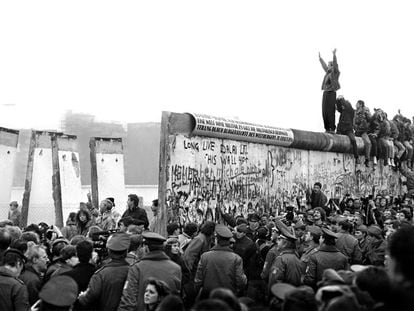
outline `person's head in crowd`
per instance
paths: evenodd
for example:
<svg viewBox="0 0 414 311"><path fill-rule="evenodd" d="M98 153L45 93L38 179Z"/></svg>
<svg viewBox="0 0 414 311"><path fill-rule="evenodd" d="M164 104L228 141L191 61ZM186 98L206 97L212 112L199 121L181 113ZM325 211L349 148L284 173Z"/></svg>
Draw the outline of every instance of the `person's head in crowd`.
<svg viewBox="0 0 414 311"><path fill-rule="evenodd" d="M91 239L87 237L82 235L76 235L72 237L69 244L75 246L80 242L85 240L89 240Z"/></svg>
<svg viewBox="0 0 414 311"><path fill-rule="evenodd" d="M26 262L26 258L23 253L19 250L13 248L9 248L4 252L3 257L3 259L1 265L3 267L12 275L17 278L21 273L23 269Z"/></svg>
<svg viewBox="0 0 414 311"><path fill-rule="evenodd" d="M338 238L337 234L326 228L322 228L322 233L320 241L321 244L324 244L330 246L335 246L336 242L337 237Z"/></svg>
<svg viewBox="0 0 414 311"><path fill-rule="evenodd" d="M201 227L200 232L206 236L209 237L213 236L215 228L215 223L211 221L207 221L203 223Z"/></svg>
<svg viewBox="0 0 414 311"><path fill-rule="evenodd" d="M167 226L167 232L168 236L176 236L178 237L179 233L180 235L179 229L180 231L178 223L169 223Z"/></svg>
<svg viewBox="0 0 414 311"><path fill-rule="evenodd" d="M331 311L360 311L361 307L355 295L352 291L350 287L345 285L333 285L329 286L326 286L319 288L315 296L316 303L317 301L318 310Z"/></svg>
<svg viewBox="0 0 414 311"><path fill-rule="evenodd" d="M24 254L25 254L28 248L28 242L21 239L21 238L19 239L13 240L10 245L10 248L18 249L19 250Z"/></svg>
<svg viewBox="0 0 414 311"><path fill-rule="evenodd" d="M115 199L113 197L109 197L105 199L108 200L111 202L112 206L113 207L117 206L115 204Z"/></svg>
<svg viewBox="0 0 414 311"><path fill-rule="evenodd" d="M368 234L371 238L378 239L383 239L382 233L382 229L378 226L374 225L370 225L367 230Z"/></svg>
<svg viewBox="0 0 414 311"><path fill-rule="evenodd" d="M85 264L89 263L92 257L93 248L93 244L92 242L88 240L83 240L85 241L81 241L77 244L76 245L76 253L80 263Z"/></svg>
<svg viewBox="0 0 414 311"><path fill-rule="evenodd" d="M410 214L409 211L405 210L406 209L401 209L398 213L397 211L396 218L400 223L409 221L411 217L410 218Z"/></svg>
<svg viewBox="0 0 414 311"><path fill-rule="evenodd" d="M317 207L314 209L313 216L313 221L325 221L326 219L326 213L323 209L322 207Z"/></svg>
<svg viewBox="0 0 414 311"><path fill-rule="evenodd" d="M357 227L356 228L354 234L355 238L360 241L363 240L367 237L367 227L365 225L361 225Z"/></svg>
<svg viewBox="0 0 414 311"><path fill-rule="evenodd" d="M268 229L264 226L262 226L257 229L257 239L264 240L266 240L269 234L269 233Z"/></svg>
<svg viewBox="0 0 414 311"><path fill-rule="evenodd" d="M35 244L39 244L40 243L40 239L38 235L35 232L31 231L25 231L24 233L23 231L21 238L22 240L27 242L31 241L35 243Z"/></svg>
<svg viewBox="0 0 414 311"><path fill-rule="evenodd" d="M89 228L86 236L91 239L92 239L93 235L98 232L101 232L102 230L99 226L95 225L94 225L90 227Z"/></svg>
<svg viewBox="0 0 414 311"><path fill-rule="evenodd" d="M259 220L260 222L260 220L259 216L255 213L248 215L248 220L250 229L251 229L255 231L260 225Z"/></svg>
<svg viewBox="0 0 414 311"><path fill-rule="evenodd" d="M305 241L308 242L313 241L314 244L319 244L322 233L321 229L317 226L308 226L307 229L305 237Z"/></svg>
<svg viewBox="0 0 414 311"><path fill-rule="evenodd" d="M285 298L283 304L283 311L318 311L317 306L315 298L315 294L312 288L308 286L301 286L286 293Z"/></svg>
<svg viewBox="0 0 414 311"><path fill-rule="evenodd" d="M171 291L168 285L164 281L153 278L149 278L144 285L145 290L144 291L144 302L146 310L152 311L155 310L160 303L166 296L170 294Z"/></svg>
<svg viewBox="0 0 414 311"><path fill-rule="evenodd" d="M165 247L166 253L170 253L174 255L179 255L180 253L180 244L178 239L179 238L171 237L167 239Z"/></svg>
<svg viewBox="0 0 414 311"><path fill-rule="evenodd" d="M347 220L343 220L339 222L339 228L340 232L346 233L350 233L351 232L353 227L351 223Z"/></svg>
<svg viewBox="0 0 414 311"><path fill-rule="evenodd" d="M296 287L290 284L286 283L276 283L271 286L270 291L271 295L270 297L269 310L273 310L276 311L282 310L283 304L284 301L287 294L288 293L294 290Z"/></svg>
<svg viewBox="0 0 414 311"><path fill-rule="evenodd" d="M67 265L72 267L76 266L79 262L79 259L77 255L76 248L75 246L71 245L66 245L60 252L60 259L61 261L66 263Z"/></svg>
<svg viewBox="0 0 414 311"><path fill-rule="evenodd" d="M386 197L381 197L379 203L379 208L383 209L387 208L388 204L387 199Z"/></svg>
<svg viewBox="0 0 414 311"><path fill-rule="evenodd" d="M303 212L298 212L296 215L296 221L299 222L305 223L306 221L306 214Z"/></svg>
<svg viewBox="0 0 414 311"><path fill-rule="evenodd" d="M11 242L11 237L8 230L5 228L0 228L0 253L4 251L10 246Z"/></svg>
<svg viewBox="0 0 414 311"><path fill-rule="evenodd" d="M128 197L127 203L128 209L132 211L133 210L137 209L139 205L139 199L137 195L135 194L129 194Z"/></svg>
<svg viewBox="0 0 414 311"><path fill-rule="evenodd" d="M197 234L198 228L197 224L192 222L188 223L184 226L184 232L188 237L192 238Z"/></svg>
<svg viewBox="0 0 414 311"><path fill-rule="evenodd" d="M227 304L233 311L241 311L240 303L235 295L230 289L226 288L217 288L213 290L209 293L209 298L213 299L217 299L221 300Z"/></svg>
<svg viewBox="0 0 414 311"><path fill-rule="evenodd" d="M155 251L163 251L164 249L164 244L166 240L164 237L159 234L154 232L147 231L142 234L144 240L143 241L145 249L150 252Z"/></svg>
<svg viewBox="0 0 414 311"><path fill-rule="evenodd" d="M130 245L128 249L128 253L133 253L138 255L139 250L141 250L143 245L143 239L142 235L138 234L132 234L134 235L130 235Z"/></svg>
<svg viewBox="0 0 414 311"><path fill-rule="evenodd" d="M280 229L280 233L277 240L277 249L280 251L287 250L291 250L296 248L296 244L297 238L290 232L288 228L282 227Z"/></svg>
<svg viewBox="0 0 414 311"><path fill-rule="evenodd" d="M357 227L361 225L363 225L364 222L363 217L359 212L357 214L357 211L354 215L353 220L354 226Z"/></svg>
<svg viewBox="0 0 414 311"><path fill-rule="evenodd" d="M279 233L279 231L277 227L276 226L272 226L274 227L271 227L271 241L275 242L276 243Z"/></svg>
<svg viewBox="0 0 414 311"><path fill-rule="evenodd" d="M86 209L83 209L79 210L76 216L76 220L77 224L85 226L83 225L85 225L91 220L91 216L89 211Z"/></svg>
<svg viewBox="0 0 414 311"><path fill-rule="evenodd" d="M299 222L298 220L294 226L295 234L299 239L303 237L305 233L306 229L306 225L302 222Z"/></svg>
<svg viewBox="0 0 414 311"><path fill-rule="evenodd" d="M393 217L392 209L387 208L387 210L386 208L383 212L383 215L384 219L392 219Z"/></svg>
<svg viewBox="0 0 414 311"><path fill-rule="evenodd" d="M160 302L156 310L159 311L170 311L174 310L175 311L183 311L185 310L183 301L182 300L179 296L173 294L169 294Z"/></svg>
<svg viewBox="0 0 414 311"><path fill-rule="evenodd" d="M354 210L354 199L351 197L349 197L346 201L346 207L352 210L353 208Z"/></svg>
<svg viewBox="0 0 414 311"><path fill-rule="evenodd" d="M353 203L354 207L354 210L358 210L358 212L361 208L362 204L361 205L361 200L359 198L355 198Z"/></svg>
<svg viewBox="0 0 414 311"><path fill-rule="evenodd" d="M69 243L66 239L61 238L59 239L54 240L51 246L51 256L52 260L55 260L59 258L61 250L66 246L70 244Z"/></svg>
<svg viewBox="0 0 414 311"><path fill-rule="evenodd" d="M130 216L126 216L126 217L121 218L118 223L119 231L122 232L126 232L127 230L129 225L133 224L133 220L135 219Z"/></svg>
<svg viewBox="0 0 414 311"><path fill-rule="evenodd" d="M237 216L235 220L236 224L236 226L237 226L244 223L245 224L246 224L247 226L248 222L243 216L239 215L240 216Z"/></svg>
<svg viewBox="0 0 414 311"><path fill-rule="evenodd" d="M157 216L159 212L159 208L158 199L155 199L152 201L151 210L154 216Z"/></svg>
<svg viewBox="0 0 414 311"><path fill-rule="evenodd" d="M263 214L260 218L260 225L263 226L267 226L268 222L269 222L269 218L267 214Z"/></svg>
<svg viewBox="0 0 414 311"><path fill-rule="evenodd" d="M35 232L40 238L42 234L42 232L38 225L33 223L29 225L25 228L25 230L23 231L28 232Z"/></svg>
<svg viewBox="0 0 414 311"><path fill-rule="evenodd" d="M113 204L110 200L106 199L105 199L100 202L100 213L103 214L107 213L111 211L113 207Z"/></svg>
<svg viewBox="0 0 414 311"><path fill-rule="evenodd" d="M217 310L224 311L232 311L231 307L229 306L223 301L219 299L206 299L198 301L191 310L194 311L219 311Z"/></svg>
<svg viewBox="0 0 414 311"><path fill-rule="evenodd" d="M18 209L19 205L17 201L12 201L11 203L10 201L9 207L11 212L15 212L19 210Z"/></svg>
<svg viewBox="0 0 414 311"><path fill-rule="evenodd" d="M13 226L13 221L8 219L0 221L0 228L5 228L7 226Z"/></svg>
<svg viewBox="0 0 414 311"><path fill-rule="evenodd" d="M236 240L240 240L241 239L245 236L248 231L248 228L246 224L241 224L237 226L234 229L235 236Z"/></svg>
<svg viewBox="0 0 414 311"><path fill-rule="evenodd" d="M143 220L139 219L133 219L132 225L131 223L127 228L127 229L126 233L131 234L140 234L144 231L145 227L145 223Z"/></svg>
<svg viewBox="0 0 414 311"><path fill-rule="evenodd" d="M20 239L22 234L22 230L19 227L15 226L6 226L7 231L8 230L11 237L12 241L15 240Z"/></svg>
<svg viewBox="0 0 414 311"><path fill-rule="evenodd" d="M75 302L77 298L78 294L78 286L75 280L71 277L62 275L57 275L59 276L52 277L42 288L39 293L40 300L38 306L40 311L56 311L71 310L72 306Z"/></svg>
<svg viewBox="0 0 414 311"><path fill-rule="evenodd" d="M410 250L414 249L414 226L406 226L408 227L403 227L396 231L391 237L388 244L389 258L389 269L391 280L399 285L408 284L411 286L414 284L414 252Z"/></svg>
<svg viewBox="0 0 414 311"><path fill-rule="evenodd" d="M215 227L215 231L216 235L217 243L219 246L227 247L230 246L230 239L233 238L233 235L229 228L224 225L218 224Z"/></svg>
<svg viewBox="0 0 414 311"><path fill-rule="evenodd" d="M374 200L375 206L379 207L380 206L381 198L382 200L382 195L378 194L375 198L375 202Z"/></svg>
<svg viewBox="0 0 414 311"><path fill-rule="evenodd" d="M66 221L66 225L68 225L75 224L76 222L76 213L74 212L70 212Z"/></svg>
<svg viewBox="0 0 414 311"><path fill-rule="evenodd" d="M355 274L354 283L360 290L368 292L373 299L378 302L381 301L385 301L391 289L391 282L389 276L387 272L384 268L375 266L370 266L360 271Z"/></svg>
<svg viewBox="0 0 414 311"><path fill-rule="evenodd" d="M322 188L322 184L320 182L316 182L313 187L313 192L316 193L320 193Z"/></svg>
<svg viewBox="0 0 414 311"><path fill-rule="evenodd" d="M40 275L45 272L46 272L48 265L49 259L45 249L43 246L37 245L33 242L31 241L27 243L27 250L25 254L25 255L27 259L27 263Z"/></svg>
<svg viewBox="0 0 414 311"><path fill-rule="evenodd" d="M108 254L110 258L114 260L118 260L126 258L130 244L130 242L131 238L129 234L123 233L115 233L110 235L107 241L106 246L108 250Z"/></svg>

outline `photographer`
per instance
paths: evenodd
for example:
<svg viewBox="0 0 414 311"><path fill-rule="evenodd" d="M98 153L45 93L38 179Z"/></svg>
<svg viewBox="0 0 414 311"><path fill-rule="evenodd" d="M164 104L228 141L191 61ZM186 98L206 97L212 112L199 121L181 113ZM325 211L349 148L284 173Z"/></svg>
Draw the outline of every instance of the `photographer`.
<svg viewBox="0 0 414 311"><path fill-rule="evenodd" d="M108 238L107 245L108 253L111 261L100 268L96 272L92 277L89 283L87 290L79 295L79 303L84 306L93 307L98 310L106 310L108 311L117 310L122 293L123 288L128 274L129 266L125 259L127 254L130 243L130 235L123 233L114 233Z"/></svg>

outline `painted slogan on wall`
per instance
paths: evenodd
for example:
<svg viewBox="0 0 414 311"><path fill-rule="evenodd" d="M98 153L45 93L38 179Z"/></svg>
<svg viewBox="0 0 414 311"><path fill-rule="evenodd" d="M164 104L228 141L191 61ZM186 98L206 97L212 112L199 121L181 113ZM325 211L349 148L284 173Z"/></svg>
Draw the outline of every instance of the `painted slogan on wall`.
<svg viewBox="0 0 414 311"><path fill-rule="evenodd" d="M235 120L201 114L191 114L195 119L196 124L192 134L197 135L222 138L224 136L230 139L242 139L247 141L271 144L282 146L289 146L293 142L294 136L292 131L288 129L284 129L270 126L261 125Z"/></svg>
<svg viewBox="0 0 414 311"><path fill-rule="evenodd" d="M390 194L397 194L401 191L398 180L399 175L387 167L382 167L374 171L368 168L355 173L354 156L347 154L302 150L278 146L209 137L195 136L188 137L181 134L169 135L168 153L166 202L169 222L178 222L183 225L188 222L200 223L204 220L217 221L222 213L227 213L233 216L241 215L246 216L251 212L276 213L282 206L304 204L314 182L319 181L323 184L323 190L328 197L341 199L346 193L363 196L375 193Z"/></svg>

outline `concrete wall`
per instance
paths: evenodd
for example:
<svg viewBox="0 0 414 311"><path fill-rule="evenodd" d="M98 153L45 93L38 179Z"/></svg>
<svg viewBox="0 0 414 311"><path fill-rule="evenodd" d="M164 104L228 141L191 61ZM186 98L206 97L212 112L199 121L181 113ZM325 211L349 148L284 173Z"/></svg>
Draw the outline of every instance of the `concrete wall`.
<svg viewBox="0 0 414 311"><path fill-rule="evenodd" d="M203 117L211 127L206 130L204 123L198 127L204 130L196 132L197 127L189 114L165 113L163 121L167 125L162 127L164 131L161 147L160 201L164 204L162 210L166 213L165 222L177 221L183 224L189 221L200 223L206 219L217 220L216 213L220 208L223 212L247 215L249 207L257 211L261 209L266 212L276 213L287 204L295 205L306 200L306 195L316 181L323 183L323 190L329 198L342 198L346 192L356 196L363 196L379 193L394 195L400 194L404 188L399 180L401 176L390 167L379 164L377 168L361 166L356 167L349 138L345 136L292 130L280 131L267 127L272 135L267 135L265 142L257 128L261 127L241 122L238 126L237 121L227 122L220 118ZM358 138L359 153L363 150L362 140ZM261 136L258 143L253 142L258 132ZM214 131L210 138L208 130ZM232 125L225 128L227 123ZM164 182L166 187L161 187Z"/></svg>
<svg viewBox="0 0 414 311"><path fill-rule="evenodd" d="M5 129L0 128L0 170L1 174L0 181L0 219L5 219L8 215L9 205L11 197L11 191L14 175L14 171L17 149L17 144L19 135L18 131L12 131Z"/></svg>

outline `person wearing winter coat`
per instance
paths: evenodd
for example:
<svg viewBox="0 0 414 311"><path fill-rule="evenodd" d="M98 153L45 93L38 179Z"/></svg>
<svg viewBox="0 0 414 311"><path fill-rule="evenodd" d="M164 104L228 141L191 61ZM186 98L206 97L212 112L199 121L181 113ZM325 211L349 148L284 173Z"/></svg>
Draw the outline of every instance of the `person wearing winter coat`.
<svg viewBox="0 0 414 311"><path fill-rule="evenodd" d="M322 105L322 112L325 130L328 132L332 133L336 130L335 119L336 90L340 89L339 78L340 72L338 68L336 53L336 49L333 49L333 60L326 65L319 52L319 59L325 74L322 85L323 94Z"/></svg>
<svg viewBox="0 0 414 311"><path fill-rule="evenodd" d="M78 215L74 212L71 212L68 217L67 221L66 222L66 226L62 228L61 232L63 237L69 241L73 238L72 237L78 234L78 229L76 223L76 215Z"/></svg>
<svg viewBox="0 0 414 311"><path fill-rule="evenodd" d="M379 145L379 140L380 126L382 119L381 110L379 109L374 109L374 113L371 118L370 123L368 135L370 139L372 147L371 152L371 153L373 160L373 165L375 166L377 165L377 161Z"/></svg>
<svg viewBox="0 0 414 311"><path fill-rule="evenodd" d="M371 158L371 150L372 146L371 141L368 135L370 128L371 113L368 107L366 107L364 101L358 100L354 117L354 125L355 135L362 138L364 144L365 162L365 166L369 167L369 162Z"/></svg>
<svg viewBox="0 0 414 311"><path fill-rule="evenodd" d="M340 116L336 132L338 134L347 135L350 139L353 148L353 152L356 163L358 158L358 149L355 137L354 130L354 118L355 112L352 106L349 101L342 96L338 96L336 103L336 109L340 114Z"/></svg>
<svg viewBox="0 0 414 311"><path fill-rule="evenodd" d="M77 234L86 236L90 227L94 224L93 223L92 217L88 209L83 209L83 208L78 211L76 218Z"/></svg>

